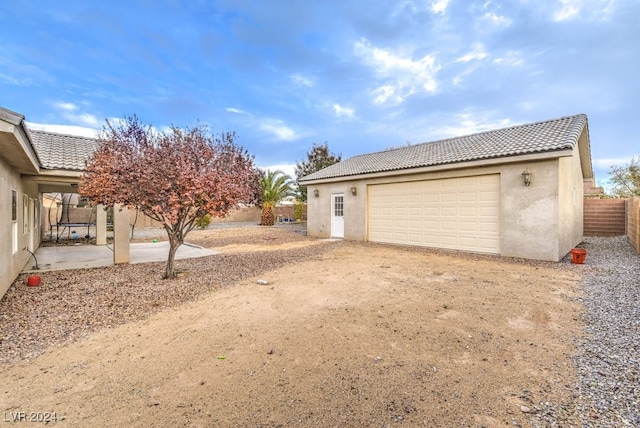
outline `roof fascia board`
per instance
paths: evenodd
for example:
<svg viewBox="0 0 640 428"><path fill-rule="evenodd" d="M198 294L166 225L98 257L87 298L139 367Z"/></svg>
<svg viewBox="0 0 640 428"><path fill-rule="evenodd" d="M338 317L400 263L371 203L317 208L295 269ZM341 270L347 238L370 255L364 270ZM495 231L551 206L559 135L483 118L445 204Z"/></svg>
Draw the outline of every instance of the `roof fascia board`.
<svg viewBox="0 0 640 428"><path fill-rule="evenodd" d="M16 126L17 132L20 136L19 140L21 141L21 144L25 152L29 158L35 169L39 172L41 164L40 160L29 135L28 134L23 120L20 124ZM22 143L24 140L24 144Z"/></svg>
<svg viewBox="0 0 640 428"><path fill-rule="evenodd" d="M79 171L63 170L41 170L39 175L35 175L25 176L32 180L37 181L41 180L48 183L52 179L61 178L70 180L74 182L79 181L83 173Z"/></svg>
<svg viewBox="0 0 640 428"><path fill-rule="evenodd" d="M456 169L466 169L475 167L492 166L497 164L516 163L537 160L543 160L571 156L574 149L564 149L550 152L530 154L514 156L454 163L423 167L402 169L354 175L335 177L306 181L301 181L300 185L305 186L315 184L331 183L352 180L356 180L385 177L397 175L415 174Z"/></svg>
<svg viewBox="0 0 640 428"><path fill-rule="evenodd" d="M590 145L590 140L588 126L586 122L585 125L580 136L578 140L578 147L580 155L581 165L584 179L595 179L593 168Z"/></svg>
<svg viewBox="0 0 640 428"><path fill-rule="evenodd" d="M19 169L23 172L32 173L39 173L41 163L27 130L24 121L24 116L18 113L0 107L0 120L9 125L8 127L4 127L9 134L12 134L15 139L14 145L17 143L16 149L20 150L24 156L17 155L21 157Z"/></svg>

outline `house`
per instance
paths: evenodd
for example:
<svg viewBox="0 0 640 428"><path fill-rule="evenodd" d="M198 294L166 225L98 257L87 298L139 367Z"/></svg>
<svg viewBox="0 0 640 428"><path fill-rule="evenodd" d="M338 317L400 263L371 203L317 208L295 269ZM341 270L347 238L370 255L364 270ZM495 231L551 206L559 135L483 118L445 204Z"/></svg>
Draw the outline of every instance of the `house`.
<svg viewBox="0 0 640 428"><path fill-rule="evenodd" d="M422 246L552 261L558 261L583 239L583 182L593 180L587 116L580 114L541 122L527 124L352 157L304 177L300 182L308 188L308 213L307 232L310 237L327 238L332 237L384 243Z"/></svg>
<svg viewBox="0 0 640 428"><path fill-rule="evenodd" d="M41 221L44 193L75 193L85 162L98 146L98 140L94 139L29 130L26 127L23 115L0 107L0 202L0 266L0 297L4 294L27 263L40 244L42 235Z"/></svg>

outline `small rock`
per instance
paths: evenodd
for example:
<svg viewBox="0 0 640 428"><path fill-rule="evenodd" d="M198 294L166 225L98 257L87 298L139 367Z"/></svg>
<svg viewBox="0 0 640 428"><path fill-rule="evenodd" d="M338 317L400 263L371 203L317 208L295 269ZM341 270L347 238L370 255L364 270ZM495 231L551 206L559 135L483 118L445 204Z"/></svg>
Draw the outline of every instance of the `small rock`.
<svg viewBox="0 0 640 428"><path fill-rule="evenodd" d="M521 404L520 408L523 413L530 413L531 411L531 409L529 407L522 405Z"/></svg>
<svg viewBox="0 0 640 428"><path fill-rule="evenodd" d="M257 284L262 285L268 285L268 282L266 280L260 279L258 281L257 279Z"/></svg>

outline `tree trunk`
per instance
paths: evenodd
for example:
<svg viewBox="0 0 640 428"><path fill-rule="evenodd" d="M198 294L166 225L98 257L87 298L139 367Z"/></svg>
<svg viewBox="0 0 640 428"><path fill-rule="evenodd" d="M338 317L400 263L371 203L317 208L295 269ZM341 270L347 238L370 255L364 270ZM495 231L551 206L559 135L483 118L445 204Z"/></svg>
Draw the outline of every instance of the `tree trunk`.
<svg viewBox="0 0 640 428"><path fill-rule="evenodd" d="M169 236L169 240L170 246L166 268L165 274L163 279L173 279L177 276L175 272L175 255L181 243L175 235L173 236Z"/></svg>
<svg viewBox="0 0 640 428"><path fill-rule="evenodd" d="M275 218L273 210L273 206L270 202L265 202L263 205L262 210L261 221L261 225L269 226L273 226L275 223Z"/></svg>

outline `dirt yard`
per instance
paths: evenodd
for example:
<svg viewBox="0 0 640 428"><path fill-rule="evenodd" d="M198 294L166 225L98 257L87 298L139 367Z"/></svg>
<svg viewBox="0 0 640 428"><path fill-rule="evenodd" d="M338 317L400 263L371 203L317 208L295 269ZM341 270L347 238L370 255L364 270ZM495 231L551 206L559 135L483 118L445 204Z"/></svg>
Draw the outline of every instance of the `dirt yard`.
<svg viewBox="0 0 640 428"><path fill-rule="evenodd" d="M3 424L22 418L57 418L50 426L295 427L379 427L394 426L457 427L531 426L540 402L568 402L575 379L571 357L580 325L581 307L574 301L579 275L569 264L537 263L486 256L359 243L315 241L284 230L254 228L247 231L234 230L194 232L188 241L220 250L223 254L178 265L184 272L175 287L180 290L200 283L215 284L181 300L159 278L164 264L152 264L153 274L136 266L98 269L82 273L83 284L92 280L93 294L85 294L74 307L55 306L26 309L28 319L69 329L67 340L43 338L18 331L8 335L20 318L14 313L40 293L50 301L54 293L63 302L66 286L70 302L82 295L71 274L44 273L42 286L34 290L18 282L0 304L5 362L0 375ZM77 321L56 321L54 311L84 311L82 302L107 301L99 296L101 286L110 297L111 308L95 304ZM154 287L164 289L167 303L136 310L135 288L140 285L143 297ZM16 360L22 339L38 356ZM86 318L116 319L105 325L87 327ZM236 265L253 258L257 261L238 274ZM75 322L86 327L81 334L70 326ZM114 316L127 307L126 318ZM47 344L36 353L38 342Z"/></svg>

